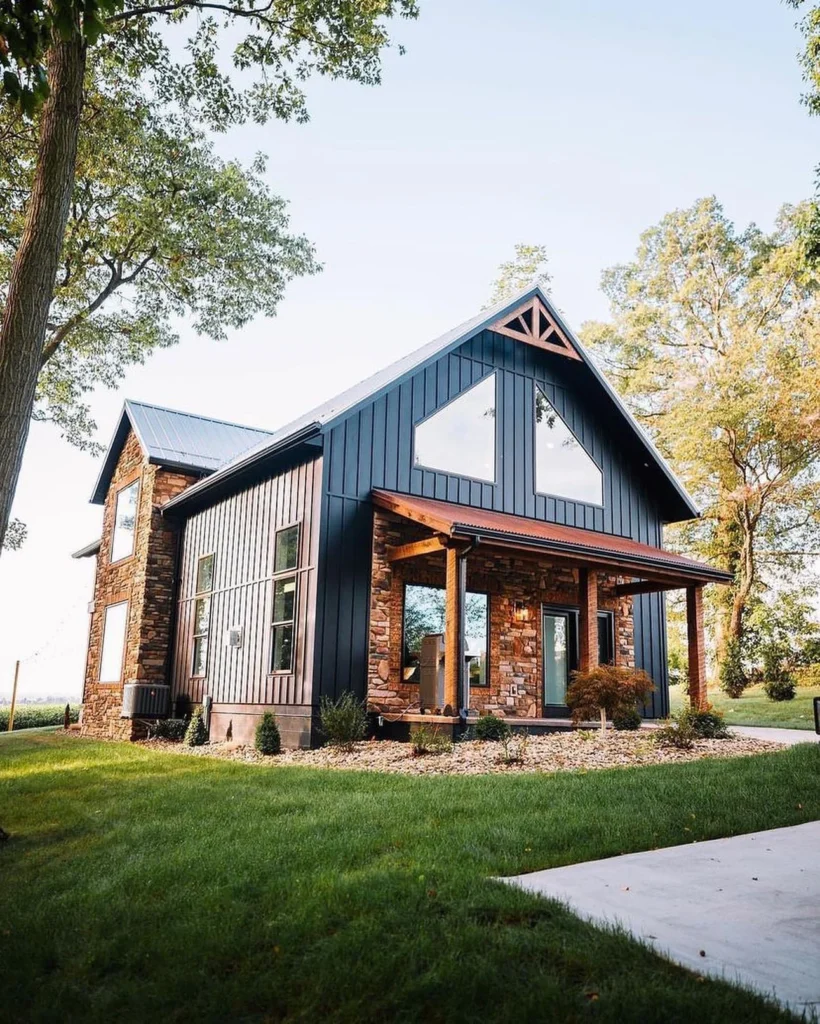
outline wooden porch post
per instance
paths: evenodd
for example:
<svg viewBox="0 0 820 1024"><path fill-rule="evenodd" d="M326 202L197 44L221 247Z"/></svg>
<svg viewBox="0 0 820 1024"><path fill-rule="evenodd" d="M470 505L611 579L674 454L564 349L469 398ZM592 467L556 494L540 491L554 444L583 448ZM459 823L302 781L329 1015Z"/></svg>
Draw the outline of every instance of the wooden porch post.
<svg viewBox="0 0 820 1024"><path fill-rule="evenodd" d="M695 709L702 709L707 702L707 691L705 657L703 610L703 585L698 585L687 586L687 623L689 670L689 694L690 706Z"/></svg>
<svg viewBox="0 0 820 1024"><path fill-rule="evenodd" d="M579 569L579 667L581 672L586 672L598 666L598 627L597 623L598 609L598 596L597 592L598 574L594 570Z"/></svg>
<svg viewBox="0 0 820 1024"><path fill-rule="evenodd" d="M459 583L459 553L456 546L446 547L445 637L444 690L444 705L449 705L453 714L458 713L458 699L460 664L462 659L460 590Z"/></svg>

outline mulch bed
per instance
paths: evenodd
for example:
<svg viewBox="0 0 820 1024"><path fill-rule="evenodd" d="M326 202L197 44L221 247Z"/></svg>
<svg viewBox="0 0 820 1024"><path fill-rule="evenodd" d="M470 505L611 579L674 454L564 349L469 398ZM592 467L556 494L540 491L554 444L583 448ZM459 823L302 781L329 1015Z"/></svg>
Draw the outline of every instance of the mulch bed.
<svg viewBox="0 0 820 1024"><path fill-rule="evenodd" d="M503 743L468 741L455 743L451 752L414 756L410 743L381 740L358 742L353 751L346 752L327 747L313 750L287 750L274 757L262 755L252 747L217 743L196 747L160 740L143 741L146 747L193 756L213 757L255 764L362 770L415 775L472 775L494 773L534 773L622 768L658 764L690 762L707 758L721 758L757 755L783 749L781 744L739 736L721 740L698 740L690 751L658 746L648 729L634 733L612 732L604 738L594 731L529 736L521 762L509 763L505 760ZM516 737L509 745L509 750L521 750L520 742Z"/></svg>

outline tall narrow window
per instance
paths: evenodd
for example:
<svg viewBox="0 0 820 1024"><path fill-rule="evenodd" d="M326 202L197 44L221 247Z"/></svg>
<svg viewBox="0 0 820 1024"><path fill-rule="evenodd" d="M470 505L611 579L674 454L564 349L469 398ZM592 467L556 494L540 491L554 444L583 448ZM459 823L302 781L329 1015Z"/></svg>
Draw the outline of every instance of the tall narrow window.
<svg viewBox="0 0 820 1024"><path fill-rule="evenodd" d="M192 677L202 677L206 676L209 643L211 608L214 574L214 563L215 557L212 553L200 557L197 563L196 586L196 596L194 606Z"/></svg>
<svg viewBox="0 0 820 1024"><path fill-rule="evenodd" d="M489 482L495 482L496 444L496 395L495 374L492 374L458 396L415 427L414 438L414 464L416 468L426 468Z"/></svg>
<svg viewBox="0 0 820 1024"><path fill-rule="evenodd" d="M123 674L123 666L127 621L128 601L110 605L105 608L104 615L102 649L100 662L99 681L103 683L116 683L121 681Z"/></svg>
<svg viewBox="0 0 820 1024"><path fill-rule="evenodd" d="M403 675L405 682L418 683L422 639L427 635L445 632L445 589L436 586L407 584L405 588L404 603L403 641L404 654ZM487 686L489 681L488 672L489 599L487 594L467 592L465 610L465 652L470 686Z"/></svg>
<svg viewBox="0 0 820 1024"><path fill-rule="evenodd" d="M116 562L133 554L139 490L139 481L135 480L117 493L114 519L110 561Z"/></svg>
<svg viewBox="0 0 820 1024"><path fill-rule="evenodd" d="M536 488L538 492L576 501L599 505L603 505L603 483L601 471L557 412L541 388L535 385L535 452Z"/></svg>
<svg viewBox="0 0 820 1024"><path fill-rule="evenodd" d="M274 562L274 572L277 573L297 568L298 561L299 525L295 524L277 531L275 539Z"/></svg>
<svg viewBox="0 0 820 1024"><path fill-rule="evenodd" d="M295 575L274 580L274 591L272 633L273 647L272 668L273 672L290 673L293 667L297 579Z"/></svg>

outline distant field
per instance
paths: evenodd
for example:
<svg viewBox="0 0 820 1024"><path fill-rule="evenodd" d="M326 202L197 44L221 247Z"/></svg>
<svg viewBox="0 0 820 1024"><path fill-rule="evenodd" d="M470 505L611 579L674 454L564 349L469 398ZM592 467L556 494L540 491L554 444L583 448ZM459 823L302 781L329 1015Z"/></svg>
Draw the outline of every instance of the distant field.
<svg viewBox="0 0 820 1024"><path fill-rule="evenodd" d="M64 720L65 703L53 704L18 704L16 708L13 727L14 731L25 729L58 725L62 725ZM10 705L0 705L0 732L7 732ZM79 716L80 704L71 704L71 721L76 722Z"/></svg>
<svg viewBox="0 0 820 1024"><path fill-rule="evenodd" d="M731 699L718 689L709 689L708 699L716 708L724 713L727 724L789 728L814 730L813 698L820 695L820 687L797 687L795 699L777 703L768 699L761 684L747 688L739 699ZM687 699L680 686L670 687L670 702L672 713L676 712Z"/></svg>

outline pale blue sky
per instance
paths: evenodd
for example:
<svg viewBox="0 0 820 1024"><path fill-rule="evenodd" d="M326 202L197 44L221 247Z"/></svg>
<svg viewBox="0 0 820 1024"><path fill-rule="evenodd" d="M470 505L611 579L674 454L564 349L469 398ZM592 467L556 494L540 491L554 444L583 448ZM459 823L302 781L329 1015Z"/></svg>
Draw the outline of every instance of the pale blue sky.
<svg viewBox="0 0 820 1024"><path fill-rule="evenodd" d="M107 441L124 398L129 397L273 428L471 315L485 302L498 263L510 257L515 242L543 243L550 253L554 297L573 325L607 314L598 286L602 269L631 257L641 232L668 211L715 193L735 221L770 227L779 206L811 194L820 125L801 108L795 12L776 0L697 0L675 5L649 0L516 0L421 0L421 18L394 28L408 53L388 55L379 89L323 81L309 85L311 123L246 127L216 141L221 154L247 160L259 149L269 154L269 182L291 204L292 226L315 242L325 272L292 285L276 319L254 323L218 345L184 333L184 343L132 371L117 392L98 393L92 402L101 440ZM24 550L0 558L0 694L9 693L13 661L47 645L38 657L23 664L21 694L80 693L93 561L72 562L68 554L99 534L101 509L87 504L99 462L68 447L49 426L34 425L14 512L30 525Z"/></svg>

